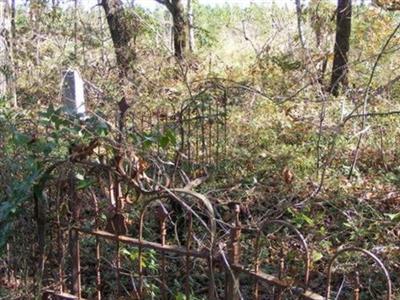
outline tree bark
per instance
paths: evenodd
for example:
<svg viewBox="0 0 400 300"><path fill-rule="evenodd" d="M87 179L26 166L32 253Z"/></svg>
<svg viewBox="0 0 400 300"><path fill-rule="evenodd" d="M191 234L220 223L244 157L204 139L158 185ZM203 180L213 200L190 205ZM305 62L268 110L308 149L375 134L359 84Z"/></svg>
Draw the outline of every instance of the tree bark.
<svg viewBox="0 0 400 300"><path fill-rule="evenodd" d="M164 27L164 44L169 48L167 49L171 52L174 52L173 35L173 31L172 27L173 27L172 17L169 11L167 9L163 17L164 23L163 21Z"/></svg>
<svg viewBox="0 0 400 300"><path fill-rule="evenodd" d="M177 59L182 60L187 49L187 44L188 30L187 21L185 17L184 10L183 0L155 0L159 3L164 4L170 13L171 13L173 21L173 34L174 50L174 54Z"/></svg>
<svg viewBox="0 0 400 300"><path fill-rule="evenodd" d="M17 102L16 85L16 77L15 58L14 56L15 52L16 30L15 17L16 19L16 5L15 0L11 0L11 17L10 24L11 22L9 46L10 48L9 53L10 59L11 79L9 85L9 90L13 105L16 107L18 106Z"/></svg>
<svg viewBox="0 0 400 300"><path fill-rule="evenodd" d="M127 23L125 16L125 11L121 0L102 0L101 4L104 9L109 27L115 51L116 56L117 64L119 68L121 76L126 77L128 73L131 68L131 63L135 61L136 57L136 53L130 46L130 42L133 36L132 32Z"/></svg>
<svg viewBox="0 0 400 300"><path fill-rule="evenodd" d="M15 84L15 74L13 54L15 33L15 0L12 0L10 8L8 0L0 0L0 96L10 98L13 105L15 108L17 105L16 91Z"/></svg>
<svg viewBox="0 0 400 300"><path fill-rule="evenodd" d="M0 0L0 96L3 97L7 95L7 65L6 65L8 58L8 53L7 40L6 36L8 31L8 23L9 19L8 14L8 4L6 0Z"/></svg>
<svg viewBox="0 0 400 300"><path fill-rule="evenodd" d="M173 19L174 44L175 56L179 59L183 59L187 46L186 40L187 38L187 23L184 16L184 8L182 0L172 0L172 8L170 11L172 15Z"/></svg>
<svg viewBox="0 0 400 300"><path fill-rule="evenodd" d="M336 31L336 35L334 51L334 59L333 63L331 80L330 91L336 97L339 93L340 86L347 87L348 61L348 52L350 48L349 42L350 42L351 25L352 9L352 0L338 0L337 13Z"/></svg>
<svg viewBox="0 0 400 300"><path fill-rule="evenodd" d="M305 47L305 45L302 32L301 23L302 13L301 0L295 0L296 8L297 19L297 23L299 38L301 44L304 49Z"/></svg>
<svg viewBox="0 0 400 300"><path fill-rule="evenodd" d="M188 24L189 36L188 34L189 48L190 52L194 52L195 50L195 45L194 26L194 22L193 11L192 0L187 0L187 16Z"/></svg>

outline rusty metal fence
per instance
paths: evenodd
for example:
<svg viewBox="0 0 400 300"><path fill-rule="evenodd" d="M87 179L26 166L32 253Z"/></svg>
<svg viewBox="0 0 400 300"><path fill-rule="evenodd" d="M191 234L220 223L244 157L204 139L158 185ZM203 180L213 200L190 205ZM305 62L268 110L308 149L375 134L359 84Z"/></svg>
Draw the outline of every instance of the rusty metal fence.
<svg viewBox="0 0 400 300"><path fill-rule="evenodd" d="M36 218L37 227L39 267L43 269L38 277L40 291L44 299L210 299L238 300L243 299L307 299L311 300L334 299L362 299L363 292L371 293L363 285L364 279L371 280L370 275L357 266L359 261L379 271L381 298L393 299L390 275L380 259L369 251L355 247L341 248L328 261L325 274L314 274L316 262L305 238L297 227L283 220L268 220L251 226L240 223L240 206L234 205L230 222L217 218L213 204L203 195L192 191L189 187L175 188L177 182L168 183L145 176L141 160L119 140L100 151L114 153L108 162L99 151L97 161L86 159L100 143L96 140L87 146L89 154L82 157L72 152L68 160L58 162L46 170L46 191L49 201L48 206L34 207L48 217ZM194 174L203 167L218 166L226 151L227 137L227 97L224 89L217 86L208 86L175 109L173 105L158 108L136 107L120 131L137 135L144 143L149 140L156 157L173 161L173 166ZM78 172L83 179L80 186L77 182ZM172 142L172 149L164 148L167 142ZM126 109L122 109L119 116L125 117ZM363 259L350 254L359 253ZM341 271L346 275L337 277Z"/></svg>
<svg viewBox="0 0 400 300"><path fill-rule="evenodd" d="M311 252L304 237L294 225L282 220L266 220L257 227L243 226L239 219L240 209L237 205L234 209L234 223L227 224L215 218L214 208L204 195L183 189L167 189L145 200L136 219L132 220L132 228L128 230L121 214L115 214L107 223L102 222L102 208L95 195L92 195L94 214L87 215L85 221L76 222L69 232L70 240L70 268L60 264L59 273L51 290L46 290L42 299L116 299L123 296L127 299L176 299L178 293L182 299L225 299L229 300L248 299L307 299L312 300L335 299L362 299L362 271L357 271L357 264L348 264L351 268L338 287L336 264L341 257L349 258L348 253L358 253L382 274L382 282L386 287L386 291L379 299L393 299L391 280L387 270L379 258L369 251L355 247L343 248L337 251L329 261L323 285L314 291L311 285ZM90 250L89 256L95 257L95 263L90 266L82 264L82 253L90 238L94 239L94 251ZM107 270L103 261L106 254L101 251L102 243L114 248L113 256ZM95 274L95 285L92 293L82 292L82 282L88 283L87 274ZM131 247L130 271L123 263L123 249L127 246ZM179 282L181 291L174 290L171 286L175 280ZM150 253L155 257L153 267L149 262ZM115 289L106 291L104 287L105 282ZM349 283L347 292L343 291L345 281ZM150 280L155 281L156 285L149 285ZM339 297L342 292L345 296Z"/></svg>
<svg viewBox="0 0 400 300"><path fill-rule="evenodd" d="M228 300L251 299L271 299L275 300L304 299L315 300L332 299L380 299L393 300L392 285L389 273L380 259L369 251L355 247L342 247L325 260L326 266L315 266L316 262L305 238L296 226L283 220L268 220L251 226L240 223L240 205L233 205L231 219L228 223L216 217L214 205L203 195L184 188L155 187L151 191L138 187L137 178L127 177L116 168L108 165L89 161L65 161L56 164L48 170L59 170L48 185L49 204L47 214L47 223L37 227L38 237L46 233L44 252L35 254L44 270L38 279L45 288L40 288L44 299L224 299ZM76 175L78 171L85 171L92 181L90 185L77 186ZM371 295L371 285L378 285L379 296L363 296L363 294ZM128 198L136 193L136 199ZM39 232L45 226L47 231Z"/></svg>
<svg viewBox="0 0 400 300"><path fill-rule="evenodd" d="M228 99L226 89L222 86L212 84L206 86L196 94L180 104L176 104L172 102L164 102L160 105L156 107L149 107L145 104L141 103L137 103L130 114L130 131L135 134L139 134L144 143L152 143L155 147L158 155L162 152L167 158L172 160L189 173L192 173L206 166L218 166L223 157L226 157L227 137L227 129ZM174 151L164 151L168 142L172 142Z"/></svg>

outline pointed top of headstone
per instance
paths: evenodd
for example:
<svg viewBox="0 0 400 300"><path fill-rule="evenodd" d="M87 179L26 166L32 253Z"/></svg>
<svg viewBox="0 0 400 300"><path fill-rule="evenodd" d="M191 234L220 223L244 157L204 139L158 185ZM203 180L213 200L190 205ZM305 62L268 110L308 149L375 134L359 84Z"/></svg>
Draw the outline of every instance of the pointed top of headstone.
<svg viewBox="0 0 400 300"><path fill-rule="evenodd" d="M84 83L78 71L76 70L68 70L62 72L62 92L63 102L66 112L70 115L74 117L78 117L81 119L85 119L86 117L84 91Z"/></svg>

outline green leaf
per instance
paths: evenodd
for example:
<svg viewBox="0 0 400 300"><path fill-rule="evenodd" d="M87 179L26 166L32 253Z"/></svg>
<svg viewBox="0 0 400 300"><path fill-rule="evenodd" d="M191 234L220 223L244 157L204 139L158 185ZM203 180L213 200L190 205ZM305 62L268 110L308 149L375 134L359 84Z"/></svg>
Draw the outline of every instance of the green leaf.
<svg viewBox="0 0 400 300"><path fill-rule="evenodd" d="M14 212L15 212L15 205L8 201L1 203L0 208L0 220L2 223L6 222L10 215Z"/></svg>
<svg viewBox="0 0 400 300"><path fill-rule="evenodd" d="M315 262L316 262L322 259L323 258L323 254L322 253L317 251L313 251L312 256L312 261Z"/></svg>
<svg viewBox="0 0 400 300"><path fill-rule="evenodd" d="M186 300L186 296L182 293L179 292L175 297L175 300Z"/></svg>
<svg viewBox="0 0 400 300"><path fill-rule="evenodd" d="M77 188L79 190L84 189L92 185L95 182L91 179L87 179L83 174L77 173L76 172L75 176L78 181Z"/></svg>
<svg viewBox="0 0 400 300"><path fill-rule="evenodd" d="M168 139L170 144L172 145L176 145L177 141L176 140L176 135L174 131L170 129L168 129L165 133L165 135Z"/></svg>
<svg viewBox="0 0 400 300"><path fill-rule="evenodd" d="M95 129L97 134L101 136L107 136L107 135L109 131L109 127L107 123L102 121L99 121L96 125Z"/></svg>
<svg viewBox="0 0 400 300"><path fill-rule="evenodd" d="M169 140L168 136L164 135L159 138L159 143L160 147L164 149L168 146L169 142Z"/></svg>
<svg viewBox="0 0 400 300"><path fill-rule="evenodd" d="M385 216L390 217L388 218L392 221L400 221L400 212L398 213L393 214L387 213L385 213Z"/></svg>
<svg viewBox="0 0 400 300"><path fill-rule="evenodd" d="M77 189L79 190L84 189L94 184L94 181L90 179L85 179L83 180L79 180L78 182Z"/></svg>
<svg viewBox="0 0 400 300"><path fill-rule="evenodd" d="M16 132L14 136L14 141L17 146L20 146L25 145L30 141L30 137L27 135L22 133Z"/></svg>
<svg viewBox="0 0 400 300"><path fill-rule="evenodd" d="M310 225L314 225L314 220L309 217L306 215L302 213L299 216L300 218L308 224Z"/></svg>
<svg viewBox="0 0 400 300"><path fill-rule="evenodd" d="M121 250L121 254L125 255L127 257L133 262L137 260L139 255L139 253L137 249L132 249L130 252L128 249L124 248ZM146 267L143 261L144 259L143 255L142 257L142 266Z"/></svg>

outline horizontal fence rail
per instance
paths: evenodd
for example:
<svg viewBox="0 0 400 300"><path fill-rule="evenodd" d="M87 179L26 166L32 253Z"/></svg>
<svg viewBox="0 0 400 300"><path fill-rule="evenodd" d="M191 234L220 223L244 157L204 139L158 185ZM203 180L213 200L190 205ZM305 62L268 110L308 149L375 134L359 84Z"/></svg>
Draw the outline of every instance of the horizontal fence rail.
<svg viewBox="0 0 400 300"><path fill-rule="evenodd" d="M350 247L340 249L328 260L327 273L319 278L324 284L317 288L311 284L312 278L311 250L306 239L296 226L284 220L267 220L257 225L242 225L240 218L240 205L234 204L232 208L232 222L228 224L216 218L213 204L203 195L184 188L161 188L146 195L139 195L137 203L129 203L125 196L129 191L129 184L116 175L116 171L105 169L104 174L95 175L109 178L111 192L100 198L100 184L84 189L79 189L74 182L74 171L69 171L63 193L51 203L49 214L53 217L47 238L49 242L48 263L44 264L46 279L42 293L43 299L104 299L124 297L131 299L175 299L178 295L184 299L198 298L235 300L244 299L271 299L275 300L300 299L316 300L329 299L362 299L362 294L369 291L362 285L367 274L359 267L359 263L368 261L369 273L372 264L376 265L385 290L381 299L393 300L392 285L389 273L381 260L371 252L360 248ZM338 277L338 273L343 274L342 283L338 289Z"/></svg>
<svg viewBox="0 0 400 300"><path fill-rule="evenodd" d="M223 266L226 277L225 295L217 294L213 281L208 288L208 298L213 299L219 299L223 298L227 300L243 299L286 299L284 295L287 291L298 299L319 300L332 299L332 287L331 283L334 264L339 257L350 252L358 252L372 259L381 270L386 280L387 293L385 299L393 299L391 283L389 273L379 258L370 252L360 248L345 248L338 251L330 260L327 275L326 295L322 295L309 288L310 254L306 241L299 231L291 224L282 220L269 220L261 224L259 229L242 227L238 220L230 229L227 251L211 251L207 249L200 250L190 248L190 241L194 238L192 224L188 227L192 228L187 233L187 241L189 245L174 245L166 243L165 221L169 212L165 211L165 216L160 218L160 242L147 241L141 237L137 238L113 233L102 230L90 230L76 227L72 230L77 230L79 239L86 235L100 240L129 245L140 249L138 253L148 250L153 250L161 254L160 261L161 275L160 284L161 290L160 299L171 299L166 287L166 282L168 275L166 271L166 255L171 254L185 259L185 273L184 277L185 287L185 296L189 299L191 295L190 289L191 263L195 259L204 261L209 267L209 280L214 277L218 267ZM299 270L300 280L284 276L283 268L276 274L266 273L260 269L261 263L258 257L260 250L260 238L271 224L290 229L299 243L303 254L302 260L305 266L304 270ZM244 254L241 248L242 232L252 232L255 237L255 254L253 258L251 268L241 264L241 259ZM53 291L46 291L42 299L83 299L79 294L72 295ZM138 282L138 290L136 295L137 299L147 299L143 287L144 268L139 263ZM241 283L252 279L254 283L251 291L247 291L246 297L241 290ZM354 285L353 299L361 299L361 285L358 277L358 285ZM275 290L270 297L266 298L262 293L260 287L264 285ZM97 289L96 294L98 299L102 298L101 290ZM143 230L143 217L146 213L142 213L140 225ZM278 262L284 261L278 257ZM193 216L189 214L189 221ZM100 279L100 270L98 270Z"/></svg>

